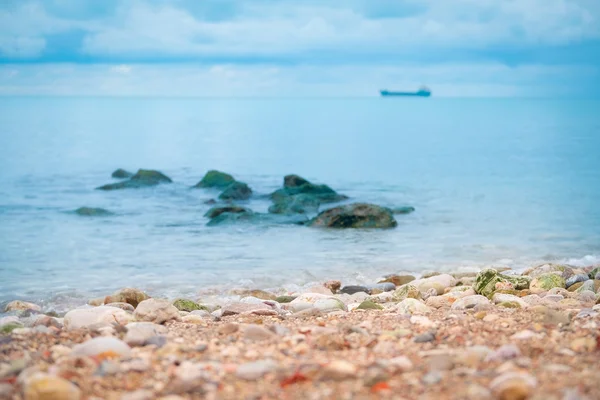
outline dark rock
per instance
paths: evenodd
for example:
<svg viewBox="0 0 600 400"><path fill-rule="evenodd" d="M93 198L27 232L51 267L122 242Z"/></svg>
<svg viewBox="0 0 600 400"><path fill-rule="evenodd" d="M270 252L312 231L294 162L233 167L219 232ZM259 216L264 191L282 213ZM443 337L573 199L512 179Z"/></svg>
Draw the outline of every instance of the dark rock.
<svg viewBox="0 0 600 400"><path fill-rule="evenodd" d="M415 208L411 206L406 206L402 207L397 207L392 209L392 213L395 214L407 214L411 213L415 211Z"/></svg>
<svg viewBox="0 0 600 400"><path fill-rule="evenodd" d="M296 213L300 214L317 213L320 203L319 199L311 195L305 194L298 194L296 195L274 198L274 204L268 208L269 213L278 214L292 214Z"/></svg>
<svg viewBox="0 0 600 400"><path fill-rule="evenodd" d="M154 170L147 170L141 169L128 180L112 184L103 185L97 188L99 190L114 190L130 188L139 188L155 186L161 183L171 183L172 181L170 178L158 171Z"/></svg>
<svg viewBox="0 0 600 400"><path fill-rule="evenodd" d="M296 195L303 194L312 196L313 198L321 203L329 203L341 201L347 199L348 197L337 193L327 185L320 185L309 183L304 184L296 187L285 187L274 192L270 196L275 203L279 202L284 198Z"/></svg>
<svg viewBox="0 0 600 400"><path fill-rule="evenodd" d="M210 199L205 201L204 200L204 204L211 205L217 204L217 201L214 199Z"/></svg>
<svg viewBox="0 0 600 400"><path fill-rule="evenodd" d="M311 183L307 180L297 175L293 174L289 175L284 176L284 185L282 185L286 188L297 187L301 186L305 184L309 184Z"/></svg>
<svg viewBox="0 0 600 400"><path fill-rule="evenodd" d="M110 175L114 178L121 179L131 178L134 174L130 172L120 168L116 170Z"/></svg>
<svg viewBox="0 0 600 400"><path fill-rule="evenodd" d="M74 211L77 215L84 216L107 216L112 215L114 214L105 209L101 208L83 207L81 207Z"/></svg>
<svg viewBox="0 0 600 400"><path fill-rule="evenodd" d="M249 199L252 194L252 190L250 188L246 183L235 181L225 188L225 190L219 195L219 199L224 200L245 200Z"/></svg>
<svg viewBox="0 0 600 400"><path fill-rule="evenodd" d="M355 203L332 208L322 212L308 222L308 226L318 227L341 228L392 228L398 225L389 209L372 204L360 203Z"/></svg>
<svg viewBox="0 0 600 400"><path fill-rule="evenodd" d="M229 174L220 171L214 170L209 170L204 176L194 187L197 188L215 188L224 189L236 180Z"/></svg>
<svg viewBox="0 0 600 400"><path fill-rule="evenodd" d="M350 294L351 295L355 293L361 292L370 293L370 291L367 287L363 286L355 285L351 285L349 286L345 286L341 288L340 293Z"/></svg>
<svg viewBox="0 0 600 400"><path fill-rule="evenodd" d="M435 334L432 332L428 332L418 335L414 338L414 342L418 343L422 343L431 342L435 340Z"/></svg>
<svg viewBox="0 0 600 400"><path fill-rule="evenodd" d="M210 209L206 212L204 216L210 218L210 219L215 218L224 213L232 213L236 214L243 213L252 213L251 210L244 207L234 206L222 206L218 207L214 207Z"/></svg>
<svg viewBox="0 0 600 400"><path fill-rule="evenodd" d="M224 212L210 220L207 224L207 226L227 225L232 224L242 223L263 224L267 225L290 224L301 225L305 224L307 220L306 216L299 214L286 216L288 215L266 214L256 213L249 210L246 212L236 213L228 212Z"/></svg>

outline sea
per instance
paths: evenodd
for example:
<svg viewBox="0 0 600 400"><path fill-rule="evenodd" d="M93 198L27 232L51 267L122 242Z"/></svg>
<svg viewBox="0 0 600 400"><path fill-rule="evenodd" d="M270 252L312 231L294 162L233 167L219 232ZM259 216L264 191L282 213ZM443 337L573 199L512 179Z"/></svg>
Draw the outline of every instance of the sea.
<svg viewBox="0 0 600 400"><path fill-rule="evenodd" d="M370 283L383 274L404 272L418 275L426 271L474 271L487 266L508 266L517 270L548 261L584 266L600 263L600 100L584 99L339 98L182 98L0 97L0 302L22 298L59 311L131 285L156 296L194 298L241 288L293 291L327 279L339 279L345 284ZM386 230L334 230L268 223L207 226L205 201L218 197L218 191L192 188L209 169L220 169L249 184L256 195L244 205L257 212L266 212L270 203L265 195L281 187L286 174L296 173L316 183L323 183L350 197L349 202L368 202L390 207L413 206L416 212L397 216L398 227ZM113 182L111 172L119 167L135 172L138 168L157 169L172 178L174 183L148 188L111 191L94 190L98 186ZM106 217L83 217L72 211L83 206L105 208L114 214Z"/></svg>

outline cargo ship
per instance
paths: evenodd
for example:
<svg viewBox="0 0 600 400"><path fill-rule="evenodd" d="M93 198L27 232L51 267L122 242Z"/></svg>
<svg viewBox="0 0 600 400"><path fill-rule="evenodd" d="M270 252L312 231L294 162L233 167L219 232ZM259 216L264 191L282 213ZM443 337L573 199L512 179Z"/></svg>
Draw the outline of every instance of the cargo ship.
<svg viewBox="0 0 600 400"><path fill-rule="evenodd" d="M392 91L384 90L380 90L381 96L387 97L385 96L407 96L426 97L430 97L431 95L431 90L425 86L421 86L418 91L414 92L398 92Z"/></svg>

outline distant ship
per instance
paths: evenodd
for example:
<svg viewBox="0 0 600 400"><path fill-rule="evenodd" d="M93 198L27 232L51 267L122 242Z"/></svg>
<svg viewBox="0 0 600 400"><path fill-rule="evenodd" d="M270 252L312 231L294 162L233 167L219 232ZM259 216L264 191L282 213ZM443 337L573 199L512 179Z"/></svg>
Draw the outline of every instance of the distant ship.
<svg viewBox="0 0 600 400"><path fill-rule="evenodd" d="M432 93L430 89L424 86L421 86L418 91L414 92L397 92L385 90L380 90L381 96L411 96L426 97L430 97Z"/></svg>

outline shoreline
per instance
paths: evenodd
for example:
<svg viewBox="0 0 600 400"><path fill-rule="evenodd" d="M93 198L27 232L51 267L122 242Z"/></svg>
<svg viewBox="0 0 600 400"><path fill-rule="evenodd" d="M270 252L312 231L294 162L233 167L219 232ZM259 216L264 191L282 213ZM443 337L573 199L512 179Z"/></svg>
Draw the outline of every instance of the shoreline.
<svg viewBox="0 0 600 400"><path fill-rule="evenodd" d="M580 268L554 264L544 264L518 273L488 269L459 276L436 274L423 278L395 275L370 287L344 286L338 281L330 281L284 296L260 290L248 290L220 304L200 303L187 299L175 302L151 298L137 289L125 289L91 302L95 305L75 309L60 317L42 314L38 305L22 302L8 304L13 315L0 318L0 398L33 399L68 398L122 399L237 398L378 398L385 397L415 399L600 399L600 370L596 367L600 348L600 270L598 266ZM62 397L47 397L58 392Z"/></svg>

